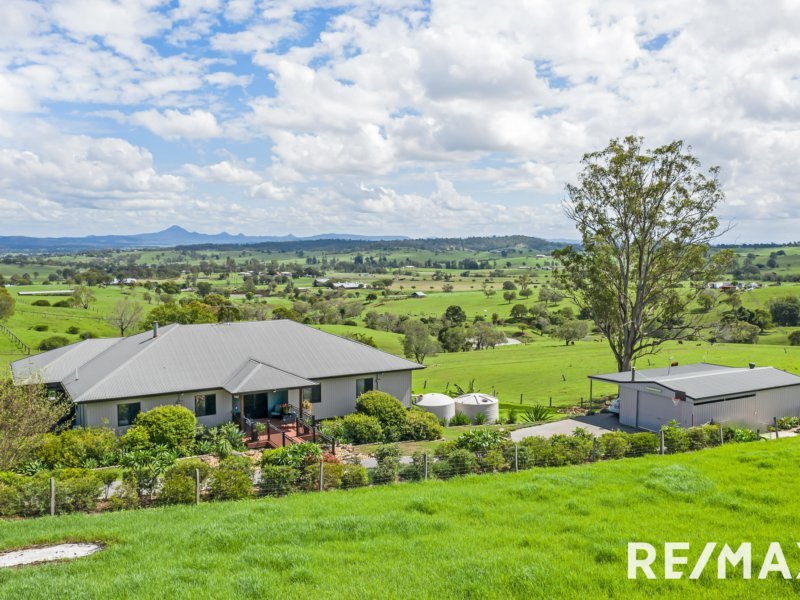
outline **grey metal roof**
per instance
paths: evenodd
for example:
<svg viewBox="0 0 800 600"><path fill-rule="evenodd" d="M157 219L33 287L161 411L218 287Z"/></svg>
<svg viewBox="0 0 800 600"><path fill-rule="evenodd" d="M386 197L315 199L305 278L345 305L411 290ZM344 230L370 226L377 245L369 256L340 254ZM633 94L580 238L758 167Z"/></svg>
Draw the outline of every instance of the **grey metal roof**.
<svg viewBox="0 0 800 600"><path fill-rule="evenodd" d="M306 379L251 359L228 380L222 387L232 394L281 389L289 389L307 387L317 385L317 382Z"/></svg>
<svg viewBox="0 0 800 600"><path fill-rule="evenodd" d="M655 382L671 390L685 392L688 398L701 399L741 394L775 388L800 385L800 377L796 375L771 367L733 369L708 373L702 373L686 375L675 375L657 378Z"/></svg>
<svg viewBox="0 0 800 600"><path fill-rule="evenodd" d="M634 383L654 383L670 390L684 392L686 396L695 400L741 394L776 388L800 385L800 376L771 367L741 368L699 363L697 364L674 367L670 369L654 369L637 371ZM595 379L617 383L631 383L631 371L591 377Z"/></svg>
<svg viewBox="0 0 800 600"><path fill-rule="evenodd" d="M15 361L11 365L13 379L17 384L31 382L53 384L61 382L66 376L99 354L118 342L121 338L98 338L85 340L46 352Z"/></svg>
<svg viewBox="0 0 800 600"><path fill-rule="evenodd" d="M682 365L670 367L636 370L635 377L635 381L652 381L656 378L672 375L678 375L700 373L708 373L735 369L735 367L731 367L706 363L693 363L695 364ZM595 375L590 375L588 378L613 383L627 383L633 381L633 371L626 371Z"/></svg>
<svg viewBox="0 0 800 600"><path fill-rule="evenodd" d="M348 339L337 336L288 320L224 324L172 325L161 327L157 338L150 331L124 338L114 338L115 343L79 366L77 378L73 367L60 381L73 401L82 402L220 388L242 369L251 359L312 382L322 378L419 369L421 365Z"/></svg>

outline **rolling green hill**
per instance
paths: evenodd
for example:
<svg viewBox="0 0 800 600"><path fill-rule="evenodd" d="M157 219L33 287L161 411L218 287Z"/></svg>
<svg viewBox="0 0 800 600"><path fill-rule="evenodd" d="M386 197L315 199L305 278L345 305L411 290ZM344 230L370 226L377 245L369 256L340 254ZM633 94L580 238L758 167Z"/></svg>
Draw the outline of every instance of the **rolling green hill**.
<svg viewBox="0 0 800 600"><path fill-rule="evenodd" d="M0 522L0 549L63 541L102 541L108 547L91 557L70 562L0 570L0 596L11 598L55 597L86 598L233 598L250 597L333 598L631 598L786 597L798 593L798 580L785 580L776 572L761 580L756 578L769 542L781 542L794 577L800 568L796 543L798 527L796 466L800 455L800 438L732 445L691 454L628 459L589 465L464 478L269 499L136 511ZM707 542L732 545L753 543L753 579L743 580L741 566L728 569L728 580L716 580L716 553L700 579L663 580L663 542L690 542L688 574ZM654 566L658 580L627 579L627 543L650 542L662 552Z"/></svg>

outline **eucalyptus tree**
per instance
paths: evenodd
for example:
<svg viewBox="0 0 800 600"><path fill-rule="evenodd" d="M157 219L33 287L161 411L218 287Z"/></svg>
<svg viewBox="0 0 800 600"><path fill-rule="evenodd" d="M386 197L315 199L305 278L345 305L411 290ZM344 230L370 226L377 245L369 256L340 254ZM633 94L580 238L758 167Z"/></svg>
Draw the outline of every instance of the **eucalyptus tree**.
<svg viewBox="0 0 800 600"><path fill-rule="evenodd" d="M654 149L643 149L643 138L630 136L621 140L613 139L605 149L584 155L577 185L567 185L566 215L574 222L581 237L581 248L570 246L554 253L558 261L555 277L564 293L580 307L590 310L596 325L608 341L620 371L629 370L638 357L657 352L663 341L691 337L703 326L699 318L692 318L687 309L708 283L726 271L733 257L729 251L712 252L711 243L723 233L714 211L725 198L718 179L719 168L713 167L704 172L699 161L680 140Z"/></svg>

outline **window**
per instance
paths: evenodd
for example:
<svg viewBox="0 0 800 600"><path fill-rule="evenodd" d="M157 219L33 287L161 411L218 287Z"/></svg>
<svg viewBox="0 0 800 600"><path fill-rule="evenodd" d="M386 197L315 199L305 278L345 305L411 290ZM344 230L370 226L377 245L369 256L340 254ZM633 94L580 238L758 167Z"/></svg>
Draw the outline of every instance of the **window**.
<svg viewBox="0 0 800 600"><path fill-rule="evenodd" d="M303 388L303 401L307 401L313 403L321 403L321 386L315 386L311 387Z"/></svg>
<svg viewBox="0 0 800 600"><path fill-rule="evenodd" d="M132 425L136 417L141 412L141 407L139 402L133 402L135 403L117 404L117 422L119 427Z"/></svg>
<svg viewBox="0 0 800 600"><path fill-rule="evenodd" d="M374 390L374 378L364 378L362 379L357 379L356 384L356 396L360 397L363 393Z"/></svg>
<svg viewBox="0 0 800 600"><path fill-rule="evenodd" d="M195 396L195 415L199 417L205 416L216 415L216 394L199 394Z"/></svg>

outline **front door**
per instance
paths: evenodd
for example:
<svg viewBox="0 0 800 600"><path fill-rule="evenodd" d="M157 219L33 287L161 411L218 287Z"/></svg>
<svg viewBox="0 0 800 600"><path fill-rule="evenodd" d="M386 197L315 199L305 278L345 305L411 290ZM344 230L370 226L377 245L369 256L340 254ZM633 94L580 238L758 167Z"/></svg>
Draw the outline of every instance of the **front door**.
<svg viewBox="0 0 800 600"><path fill-rule="evenodd" d="M263 419L269 417L269 397L268 393L258 393L256 394L248 394L244 395L244 417L252 419Z"/></svg>

